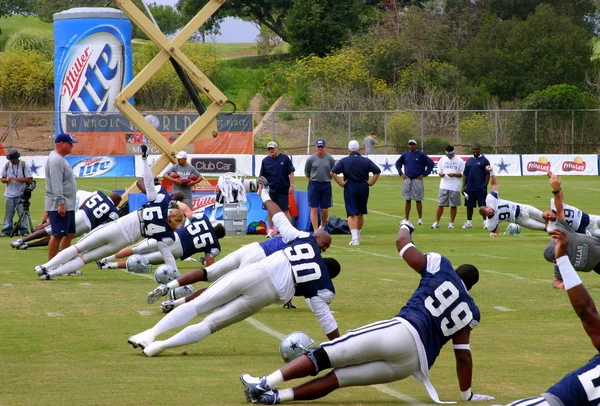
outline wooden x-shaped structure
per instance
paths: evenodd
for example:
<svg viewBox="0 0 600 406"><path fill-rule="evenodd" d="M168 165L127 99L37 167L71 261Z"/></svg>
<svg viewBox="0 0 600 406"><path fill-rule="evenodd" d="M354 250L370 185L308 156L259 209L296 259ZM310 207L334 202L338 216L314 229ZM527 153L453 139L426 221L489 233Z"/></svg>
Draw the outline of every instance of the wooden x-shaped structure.
<svg viewBox="0 0 600 406"><path fill-rule="evenodd" d="M155 177L169 164L176 162L175 155L186 147L191 142L217 136L217 115L228 100L225 96L183 53L180 48L219 8L226 0L210 0L186 26L170 41L131 0L114 0L114 2L146 35L159 49L158 53L133 79L115 98L115 105L119 111L147 137L162 153L160 157L152 166L152 172ZM171 144L155 129L129 101L135 94L171 57L187 72L191 80L211 101L205 112L200 116ZM135 183L127 189L123 197L123 202L127 201L127 195L136 188Z"/></svg>

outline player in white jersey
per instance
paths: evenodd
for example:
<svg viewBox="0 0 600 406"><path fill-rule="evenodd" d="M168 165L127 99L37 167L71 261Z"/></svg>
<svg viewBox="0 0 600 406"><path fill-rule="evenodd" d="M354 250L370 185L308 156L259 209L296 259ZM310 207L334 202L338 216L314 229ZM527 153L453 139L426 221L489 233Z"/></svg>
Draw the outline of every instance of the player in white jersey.
<svg viewBox="0 0 600 406"><path fill-rule="evenodd" d="M518 224L526 228L534 230L545 230L546 226L540 210L530 205L516 203L506 200L500 199L498 193L498 187L496 177L492 167L489 166L485 168L490 174L492 190L486 197L486 206L480 207L479 213L487 219L485 221L491 237L497 237L499 223L505 221Z"/></svg>
<svg viewBox="0 0 600 406"><path fill-rule="evenodd" d="M583 234L587 234L600 239L600 216L588 214L573 206L563 203L565 219L565 222L577 232ZM555 227L554 223L556 220L556 207L554 198L552 198L550 202L551 206L551 210L543 211L543 217L546 222L548 232L552 231Z"/></svg>
<svg viewBox="0 0 600 406"><path fill-rule="evenodd" d="M64 250L44 264L35 267L36 274L43 280L48 280L55 276L66 275L76 271L87 263L92 262L118 251L143 237L151 237L158 240L158 248L163 256L165 263L177 268L175 260L168 247L174 240L173 230L177 229L184 219L183 213L179 209L174 209L168 214L170 196L162 186L155 186L153 177L147 161L147 146L142 145L143 176L148 202L140 209L109 223L95 229L75 244Z"/></svg>
<svg viewBox="0 0 600 406"><path fill-rule="evenodd" d="M263 189L262 196L265 208L269 211L277 228L284 241L290 242L286 248L273 254L260 262L227 274L215 282L201 295L193 300L178 307L168 314L152 328L129 338L128 342L135 348L142 347L145 355L149 357L157 355L166 349L195 343L224 328L248 317L269 305L277 302L285 303L297 294L310 298L313 310L325 334L331 339L339 337L338 327L328 305L334 299L334 288L330 278L337 276L340 270L339 263L331 258L323 259L320 254L329 248L331 241L330 235L321 229L313 235L299 231L293 227L278 205L271 201L267 189ZM172 329L185 325L195 317L212 311L199 323L187 327L172 337L164 341L155 341L156 337Z"/></svg>

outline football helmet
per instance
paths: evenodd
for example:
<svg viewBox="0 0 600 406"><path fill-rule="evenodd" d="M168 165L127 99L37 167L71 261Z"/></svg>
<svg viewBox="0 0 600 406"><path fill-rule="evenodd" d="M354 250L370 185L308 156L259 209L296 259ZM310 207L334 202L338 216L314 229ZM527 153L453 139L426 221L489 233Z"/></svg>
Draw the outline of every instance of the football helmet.
<svg viewBox="0 0 600 406"><path fill-rule="evenodd" d="M292 333L287 336L281 341L280 348L280 353L284 361L287 363L302 355L307 353L311 350L315 343L313 339L308 335L306 333L297 331Z"/></svg>
<svg viewBox="0 0 600 406"><path fill-rule="evenodd" d="M156 269L155 274L155 279L157 283L162 284L167 284L172 281L180 277L181 275L178 270L171 266L167 264L162 264Z"/></svg>
<svg viewBox="0 0 600 406"><path fill-rule="evenodd" d="M504 233L504 234L509 235L519 235L521 231L521 226L515 223L509 223L507 227Z"/></svg>
<svg viewBox="0 0 600 406"><path fill-rule="evenodd" d="M194 293L194 289L192 285L185 285L179 287L175 289L170 290L169 295L172 300L176 300L186 296L190 294Z"/></svg>
<svg viewBox="0 0 600 406"><path fill-rule="evenodd" d="M126 268L128 272L135 273L148 273L152 271L152 266L149 262L143 255L135 254L127 259L126 264Z"/></svg>

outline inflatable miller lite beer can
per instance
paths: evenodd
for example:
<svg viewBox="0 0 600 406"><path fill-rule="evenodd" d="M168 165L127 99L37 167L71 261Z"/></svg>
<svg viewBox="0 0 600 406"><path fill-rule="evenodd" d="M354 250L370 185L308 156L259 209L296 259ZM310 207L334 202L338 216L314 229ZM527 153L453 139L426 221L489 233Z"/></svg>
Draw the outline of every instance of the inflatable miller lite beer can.
<svg viewBox="0 0 600 406"><path fill-rule="evenodd" d="M131 22L122 11L111 8L75 8L54 14L55 64L55 107L57 112L56 132L68 132L67 119L69 114L89 113L93 114L112 113L117 111L114 101L116 96L132 79Z"/></svg>

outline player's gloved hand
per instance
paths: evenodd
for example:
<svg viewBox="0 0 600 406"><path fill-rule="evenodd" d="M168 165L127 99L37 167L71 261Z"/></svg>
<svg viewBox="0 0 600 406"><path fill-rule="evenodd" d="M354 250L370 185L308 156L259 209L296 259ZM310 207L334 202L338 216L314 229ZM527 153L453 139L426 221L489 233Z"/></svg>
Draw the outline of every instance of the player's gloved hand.
<svg viewBox="0 0 600 406"><path fill-rule="evenodd" d="M168 300L161 303L161 311L164 313L168 313L174 309L176 307L173 300Z"/></svg>
<svg viewBox="0 0 600 406"><path fill-rule="evenodd" d="M199 263L200 261L202 265L205 265L206 261L206 258L204 257L200 257L199 259Z"/></svg>
<svg viewBox="0 0 600 406"><path fill-rule="evenodd" d="M409 228L409 232L412 234L414 231L414 227L410 222L410 221L405 219L400 222L400 226L402 229L402 226L407 226Z"/></svg>
<svg viewBox="0 0 600 406"><path fill-rule="evenodd" d="M154 303L158 298L163 296L167 294L168 293L170 289L169 288L166 284L161 284L147 295L147 303L150 304Z"/></svg>

